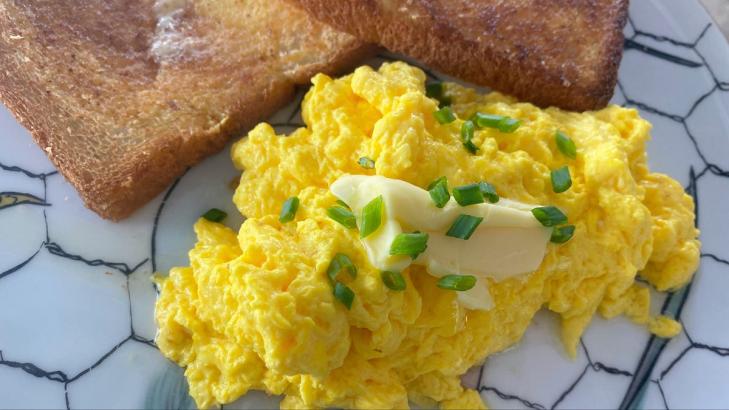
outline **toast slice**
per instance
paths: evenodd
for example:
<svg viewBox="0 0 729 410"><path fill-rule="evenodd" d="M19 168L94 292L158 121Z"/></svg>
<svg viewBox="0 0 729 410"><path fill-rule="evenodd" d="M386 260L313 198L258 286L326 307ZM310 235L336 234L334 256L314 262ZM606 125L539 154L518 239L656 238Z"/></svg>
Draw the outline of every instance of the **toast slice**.
<svg viewBox="0 0 729 410"><path fill-rule="evenodd" d="M373 48L347 34L339 32L309 17L306 13L281 0L57 0L38 2L0 0L0 98L26 127L63 175L75 186L88 207L106 219L121 220L163 190L176 176L203 158L222 149L231 136L271 114L290 99L297 83L305 83L314 73L338 71L366 56Z"/></svg>
<svg viewBox="0 0 729 410"><path fill-rule="evenodd" d="M617 78L617 70L622 54L622 30L627 18L628 0L580 0L576 1L504 0L292 0L320 20L369 42L378 43L393 51L408 54L448 74L513 95L541 106L553 106L580 111L600 108L606 105L612 95Z"/></svg>

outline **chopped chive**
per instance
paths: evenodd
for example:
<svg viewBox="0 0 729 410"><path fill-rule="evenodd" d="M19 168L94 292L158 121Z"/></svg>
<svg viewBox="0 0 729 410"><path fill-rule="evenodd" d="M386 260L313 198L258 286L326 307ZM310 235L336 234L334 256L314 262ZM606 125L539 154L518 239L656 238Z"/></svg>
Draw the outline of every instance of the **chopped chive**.
<svg viewBox="0 0 729 410"><path fill-rule="evenodd" d="M335 298L341 302L347 309L351 309L352 304L355 296L354 292L347 286L337 281L334 286L334 291L333 291Z"/></svg>
<svg viewBox="0 0 729 410"><path fill-rule="evenodd" d="M473 138L475 130L475 126L473 122L474 121L468 120L463 122L461 129L461 137L463 142L469 141Z"/></svg>
<svg viewBox="0 0 729 410"><path fill-rule="evenodd" d="M463 145L470 153L475 154L478 152L479 148L474 144L472 140L474 135L475 130L475 126L473 122L468 120L462 124L461 131L461 137Z"/></svg>
<svg viewBox="0 0 729 410"><path fill-rule="evenodd" d="M441 97L443 94L444 90L443 83L441 82L433 82L435 83L430 83L426 84L426 96L437 99Z"/></svg>
<svg viewBox="0 0 729 410"><path fill-rule="evenodd" d="M356 278L357 274L357 269L351 260L347 255L341 253L337 253L332 259L327 269L327 275L331 282L334 283L338 274L342 269L346 269L349 273L352 278Z"/></svg>
<svg viewBox="0 0 729 410"><path fill-rule="evenodd" d="M548 206L544 207L538 207L531 210L532 213L535 217L543 226L547 227L551 227L563 224L567 222L567 217L561 210L556 207L552 206Z"/></svg>
<svg viewBox="0 0 729 410"><path fill-rule="evenodd" d="M556 144L561 153L569 158L574 159L576 158L576 148L575 144L572 139L562 132L558 130L555 134Z"/></svg>
<svg viewBox="0 0 729 410"><path fill-rule="evenodd" d="M562 226L553 228L552 233L550 239L551 242L561 244L566 242L570 240L574 233L575 229L575 225L566 225Z"/></svg>
<svg viewBox="0 0 729 410"><path fill-rule="evenodd" d="M469 275L447 275L440 278L437 283L437 286L442 289L458 291L466 291L474 287L477 280L475 276Z"/></svg>
<svg viewBox="0 0 729 410"><path fill-rule="evenodd" d="M450 194L448 190L446 177L442 176L429 184L428 189L430 196L434 203L437 208L442 208L446 205L450 198Z"/></svg>
<svg viewBox="0 0 729 410"><path fill-rule="evenodd" d="M299 205L299 201L298 197L290 197L285 201L283 205L280 213L279 220L282 224L293 220L298 209Z"/></svg>
<svg viewBox="0 0 729 410"><path fill-rule="evenodd" d="M556 170L551 171L551 180L553 191L556 193L560 193L564 192L570 188L572 184L569 169L566 165Z"/></svg>
<svg viewBox="0 0 729 410"><path fill-rule="evenodd" d="M476 153L480 150L479 149L471 140L464 142L463 145L466 150L472 154L478 154Z"/></svg>
<svg viewBox="0 0 729 410"><path fill-rule="evenodd" d="M470 215L460 214L445 235L466 240L469 239L478 226L483 220L483 217L478 217Z"/></svg>
<svg viewBox="0 0 729 410"><path fill-rule="evenodd" d="M222 221L227 217L227 213L217 208L212 208L205 212L202 216L202 217L209 221L218 223Z"/></svg>
<svg viewBox="0 0 729 410"><path fill-rule="evenodd" d="M487 182L480 182L479 187L484 197L491 203L497 203L500 199L498 194L497 194L493 185Z"/></svg>
<svg viewBox="0 0 729 410"><path fill-rule="evenodd" d="M521 125L521 121L517 119L507 117L502 120L496 128L500 131L504 133L511 133L517 130Z"/></svg>
<svg viewBox="0 0 729 410"><path fill-rule="evenodd" d="M504 133L510 133L515 131L521 125L521 121L507 116L488 114L477 112L472 116L471 120L480 128L494 128Z"/></svg>
<svg viewBox="0 0 729 410"><path fill-rule="evenodd" d="M368 157L364 156L359 158L358 163L362 168L369 169L374 169L375 167L375 161Z"/></svg>
<svg viewBox="0 0 729 410"><path fill-rule="evenodd" d="M480 128L496 128L498 125L505 117L500 115L485 114L483 113L477 112L471 117L471 121L472 121Z"/></svg>
<svg viewBox="0 0 729 410"><path fill-rule="evenodd" d="M394 291L402 291L406 289L406 283L403 277L400 272L392 271L381 271L381 278L386 287Z"/></svg>
<svg viewBox="0 0 729 410"><path fill-rule="evenodd" d="M430 83L426 85L426 96L435 99L439 102L439 106L447 106L452 103L452 99L444 93L445 91L443 83L439 82L434 83Z"/></svg>
<svg viewBox="0 0 729 410"><path fill-rule="evenodd" d="M351 209L348 204L340 199L337 199L335 203L347 209Z"/></svg>
<svg viewBox="0 0 729 410"><path fill-rule="evenodd" d="M445 183L447 186L447 180L445 176L441 176L433 181L427 186L427 190L429 190L433 189L437 185L441 183Z"/></svg>
<svg viewBox="0 0 729 410"><path fill-rule="evenodd" d="M350 209L339 206L333 206L327 209L327 214L330 218L349 229L356 228L356 220L354 215Z"/></svg>
<svg viewBox="0 0 729 410"><path fill-rule="evenodd" d="M466 206L485 202L484 199L483 193L481 189L480 184L476 183L460 186L453 189L453 196L457 203L462 206Z"/></svg>
<svg viewBox="0 0 729 410"><path fill-rule="evenodd" d="M456 117L452 110L449 106L446 106L434 112L434 115L437 121L441 124L447 124L452 122L456 120Z"/></svg>
<svg viewBox="0 0 729 410"><path fill-rule="evenodd" d="M377 230L381 224L384 205L382 194L368 203L362 210L360 233L360 238L365 238Z"/></svg>
<svg viewBox="0 0 729 410"><path fill-rule="evenodd" d="M396 236L392 243L389 251L390 255L409 255L414 259L427 248L428 234L426 233L414 232L416 233L401 233Z"/></svg>

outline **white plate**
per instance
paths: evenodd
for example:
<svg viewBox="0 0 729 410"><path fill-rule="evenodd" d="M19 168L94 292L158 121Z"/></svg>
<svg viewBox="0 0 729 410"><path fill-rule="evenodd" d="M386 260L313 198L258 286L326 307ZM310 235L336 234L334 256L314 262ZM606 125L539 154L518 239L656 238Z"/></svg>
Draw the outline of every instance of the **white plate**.
<svg viewBox="0 0 729 410"><path fill-rule="evenodd" d="M151 273L186 263L186 251L193 243L192 222L204 211L215 205L235 214L228 182L237 175L225 151L188 171L168 191L121 224L106 222L84 208L75 191L59 176L37 146L4 108L0 108L0 192L4 195L24 194L16 205L0 208L0 408L141 408L179 408L192 406L180 369L165 360L154 347L153 303L156 295L149 278ZM633 0L630 12L631 20L626 29L626 48L614 102L636 107L654 124L653 139L648 147L651 169L669 174L680 181L695 198L703 248L702 264L692 284L679 292L657 300L656 309L680 317L686 331L666 344L621 318L609 322L596 318L582 339L582 348L575 361L565 357L552 315L540 312L518 347L490 358L483 369L475 369L465 377L465 383L478 386L491 407L573 408L664 407L729 408L729 302L729 252L727 248L729 171L729 46L700 5L692 1ZM235 404L240 407L276 406L278 401L253 393ZM289 122L294 104L273 117L272 122Z"/></svg>

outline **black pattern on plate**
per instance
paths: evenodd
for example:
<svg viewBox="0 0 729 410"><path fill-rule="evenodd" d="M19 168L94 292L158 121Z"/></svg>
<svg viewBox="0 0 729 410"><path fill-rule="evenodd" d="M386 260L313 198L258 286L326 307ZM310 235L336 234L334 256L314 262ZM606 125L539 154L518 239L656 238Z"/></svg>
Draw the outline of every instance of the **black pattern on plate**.
<svg viewBox="0 0 729 410"><path fill-rule="evenodd" d="M5 271L0 273L0 284L2 279L12 274L20 272L22 268L32 261L43 250L56 257L63 258L90 266L103 266L115 270L125 276L130 327L130 334L118 343L89 366L73 376L69 376L61 370L45 370L30 362L21 362L10 360L7 353L0 350L0 366L22 370L29 375L64 384L64 399L67 409L71 409L71 402L69 397L68 388L70 384L84 376L100 365L123 345L130 341L136 342L157 349L154 341L142 337L137 334L134 327L129 281L129 277L149 261L149 257L132 266L126 263L109 261L98 258L91 258L66 252L58 243L51 240L48 230L47 216L44 208L43 215L45 230L45 239L31 256L17 265ZM47 189L46 178L57 175L57 171L46 173L35 173L17 166L12 166L0 163L0 169L10 172L18 172L29 178L42 181L44 193L42 198L27 194L13 193L16 197L26 199L13 204L12 206L25 206L29 205L49 207L54 205L47 202ZM0 213L11 206L0 206Z"/></svg>
<svg viewBox="0 0 729 410"><path fill-rule="evenodd" d="M619 81L618 88L625 98L626 104L671 120L681 125L705 167L698 174L692 166L689 171L689 183L685 190L694 198L696 210L696 222L698 226L700 215L700 205L698 199L698 181L709 172L717 176L727 178L729 173L720 166L711 162L706 158L697 138L689 127L687 121L703 101L716 92L729 92L729 82L719 80L711 66L697 47L708 31L713 27L712 23L708 23L693 42L684 42L665 36L661 36L638 29L630 18L628 23L634 31L633 35L625 40L634 42L642 37L670 44L675 47L690 49L702 63L695 65L688 65L693 68L705 68L710 75L714 84L709 90L696 99L685 114L669 113L630 97ZM648 381L658 360L669 341L652 335L645 348L630 385L619 408L635 408L639 403ZM679 318L692 288L690 282L686 287L668 296L660 312ZM665 369L661 370L659 379L650 381L657 384L665 406L669 408L665 393L660 383L663 378L677 362L683 358L685 354L681 354ZM655 53L649 50L628 45L628 47L674 64L687 65L666 53ZM702 254L702 257L708 257L722 263L729 264L727 260L714 254ZM692 342L688 349L706 345ZM716 351L727 351L727 348L709 346Z"/></svg>

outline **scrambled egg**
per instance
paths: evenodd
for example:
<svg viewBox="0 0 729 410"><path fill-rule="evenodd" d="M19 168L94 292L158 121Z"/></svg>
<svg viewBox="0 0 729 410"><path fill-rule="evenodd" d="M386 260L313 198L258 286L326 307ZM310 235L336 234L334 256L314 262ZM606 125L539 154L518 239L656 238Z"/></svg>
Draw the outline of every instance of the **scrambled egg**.
<svg viewBox="0 0 729 410"><path fill-rule="evenodd" d="M459 118L467 118L477 111L519 118L523 125L511 135L487 128L476 131L475 143L481 149L475 156L463 149L459 133L462 120L444 125L434 119L437 102L424 95L424 72L401 62L384 65L377 71L365 66L338 80L318 74L302 105L305 125L288 136L277 135L269 124L260 124L233 147L233 162L244 171L233 200L246 219L237 234L223 225L201 219L194 225L199 241L190 252L191 266L172 269L167 279L160 279L161 291L156 308L159 347L166 356L185 367L191 394L201 409L232 401L254 388L285 396L282 408L408 408L408 400L423 405L439 404L443 408L483 408L478 392L461 387L460 375L489 356L518 342L537 310L544 307L562 316L562 338L567 351L574 356L579 338L597 311L606 318L623 314L661 337L675 336L681 325L668 318L649 315L649 289L634 280L638 273L659 290L674 290L687 283L698 264L699 252L692 201L673 178L647 170L645 147L651 126L634 110L612 106L597 112L573 113L551 108L544 110L497 93L479 95L473 90L449 83L445 89ZM470 311L456 303L455 292L436 288L436 280L417 265L403 271L408 287L403 293L389 290L369 262L356 230L348 230L325 215L335 200L328 188L332 182L346 174L376 174L424 186L444 174L452 187L485 179L494 185L501 196L523 202L559 206L577 228L573 238L563 245L550 244L540 268L528 276L488 283L495 305L490 311ZM350 311L334 298L325 270L336 252L347 253L360 270L356 279L345 279L356 295ZM567 192L555 194L550 184L550 170L568 164L574 185ZM566 159L555 145L555 130L561 130L576 142L577 160ZM277 218L283 201L297 195L301 204L294 221L282 225ZM363 169L356 161L364 155L375 160L376 169Z"/></svg>

